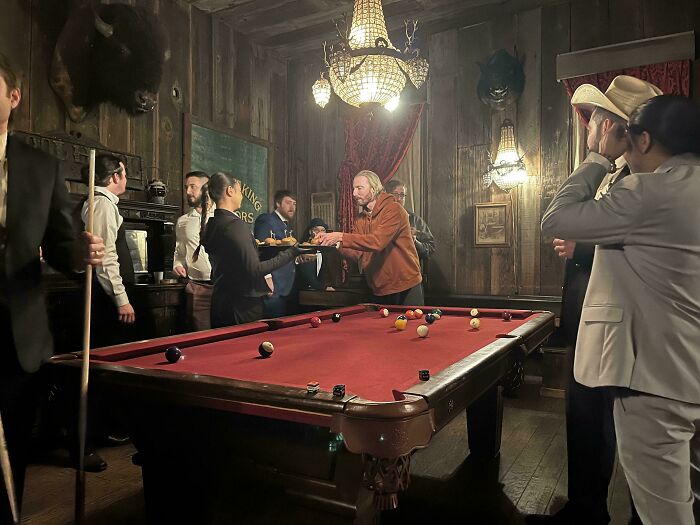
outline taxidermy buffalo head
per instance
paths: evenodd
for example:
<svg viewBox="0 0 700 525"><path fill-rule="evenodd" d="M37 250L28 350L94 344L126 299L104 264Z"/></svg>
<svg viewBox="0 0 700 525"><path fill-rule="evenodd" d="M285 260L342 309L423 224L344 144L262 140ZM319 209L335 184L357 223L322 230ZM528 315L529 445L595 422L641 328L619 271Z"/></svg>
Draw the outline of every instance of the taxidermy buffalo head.
<svg viewBox="0 0 700 525"><path fill-rule="evenodd" d="M54 53L50 79L52 87L64 103L71 120L80 122L93 107L103 102L109 102L133 115L149 112L155 107L164 64L169 57L166 34L154 15L142 8L123 4L101 5L98 0L80 0L79 4L73 9L58 39Z"/></svg>
<svg viewBox="0 0 700 525"><path fill-rule="evenodd" d="M481 76L478 83L477 92L479 99L494 110L501 111L517 100L523 91L525 80L522 64L518 59L501 48L491 56L486 64L478 64L481 70Z"/></svg>

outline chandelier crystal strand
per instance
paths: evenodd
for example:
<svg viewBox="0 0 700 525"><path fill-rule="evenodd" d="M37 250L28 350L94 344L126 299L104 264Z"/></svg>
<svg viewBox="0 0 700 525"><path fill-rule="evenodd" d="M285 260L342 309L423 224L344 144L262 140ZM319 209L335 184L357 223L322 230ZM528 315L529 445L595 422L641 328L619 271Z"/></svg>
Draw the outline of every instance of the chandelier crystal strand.
<svg viewBox="0 0 700 525"><path fill-rule="evenodd" d="M385 22L381 0L356 0L354 5L352 23L349 37L350 41L350 47L353 49L370 48L376 46L377 39L384 39L390 48L394 49L389 39Z"/></svg>

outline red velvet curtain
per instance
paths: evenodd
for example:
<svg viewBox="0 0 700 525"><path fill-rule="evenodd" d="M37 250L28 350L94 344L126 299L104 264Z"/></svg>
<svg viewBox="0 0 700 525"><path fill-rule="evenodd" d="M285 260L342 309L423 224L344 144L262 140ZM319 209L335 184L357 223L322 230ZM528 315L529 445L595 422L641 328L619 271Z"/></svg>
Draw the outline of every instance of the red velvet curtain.
<svg viewBox="0 0 700 525"><path fill-rule="evenodd" d="M689 97L690 93L690 77L691 65L689 59L642 66L566 79L563 81L565 85L570 99L577 87L583 84L592 84L604 92L617 75L629 75L654 84L665 94L671 94ZM579 115L586 124L589 116L576 109Z"/></svg>
<svg viewBox="0 0 700 525"><path fill-rule="evenodd" d="M359 111L346 118L345 129L346 141L345 156L339 171L339 189L340 193L339 214L339 221L342 231L350 232L357 212L352 196L352 184L354 176L361 170L366 169L375 172L385 184L391 179L407 152L423 110L423 103L410 106L405 110L392 113L381 111L371 114Z"/></svg>

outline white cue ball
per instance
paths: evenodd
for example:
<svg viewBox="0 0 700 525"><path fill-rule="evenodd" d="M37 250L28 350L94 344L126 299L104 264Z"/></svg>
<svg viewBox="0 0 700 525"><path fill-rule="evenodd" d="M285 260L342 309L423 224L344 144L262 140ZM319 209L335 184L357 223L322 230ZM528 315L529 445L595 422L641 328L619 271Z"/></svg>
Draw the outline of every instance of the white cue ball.
<svg viewBox="0 0 700 525"><path fill-rule="evenodd" d="M381 312L382 317L388 317L389 315L389 310L385 308L379 311Z"/></svg>
<svg viewBox="0 0 700 525"><path fill-rule="evenodd" d="M423 338L427 337L429 330L428 326L426 325L421 325L417 327L417 333L419 337Z"/></svg>
<svg viewBox="0 0 700 525"><path fill-rule="evenodd" d="M480 320L477 318L472 318L470 322L470 324L471 328L475 329L479 329L480 325Z"/></svg>
<svg viewBox="0 0 700 525"><path fill-rule="evenodd" d="M470 315L473 317L478 317L479 313L478 309L474 308L472 310L471 308Z"/></svg>

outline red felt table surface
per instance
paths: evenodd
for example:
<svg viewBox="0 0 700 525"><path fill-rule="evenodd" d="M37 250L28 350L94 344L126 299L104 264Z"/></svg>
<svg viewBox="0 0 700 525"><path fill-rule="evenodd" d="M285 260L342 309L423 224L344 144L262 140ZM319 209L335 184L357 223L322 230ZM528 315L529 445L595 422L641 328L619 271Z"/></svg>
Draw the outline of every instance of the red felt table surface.
<svg viewBox="0 0 700 525"><path fill-rule="evenodd" d="M508 333L529 320L529 312L515 312L512 321L504 322L498 312L484 312L479 330L470 329L468 311L444 309L445 315L429 327L428 338L419 338L415 330L424 320L410 320L405 331L394 329L394 321L399 312L394 310L386 319L377 312L366 312L344 315L338 324L325 319L319 328L312 328L308 323L182 348L183 359L173 364L167 362L162 351L121 360L109 359L120 365L214 376L240 380L304 388L309 381L318 381L322 390L331 391L335 384L346 384L346 393L376 401L394 401L393 390L404 391L419 382L418 371L426 368L433 375L494 341L498 334ZM258 347L264 341L272 342L275 349L272 357L264 359L259 356Z"/></svg>

